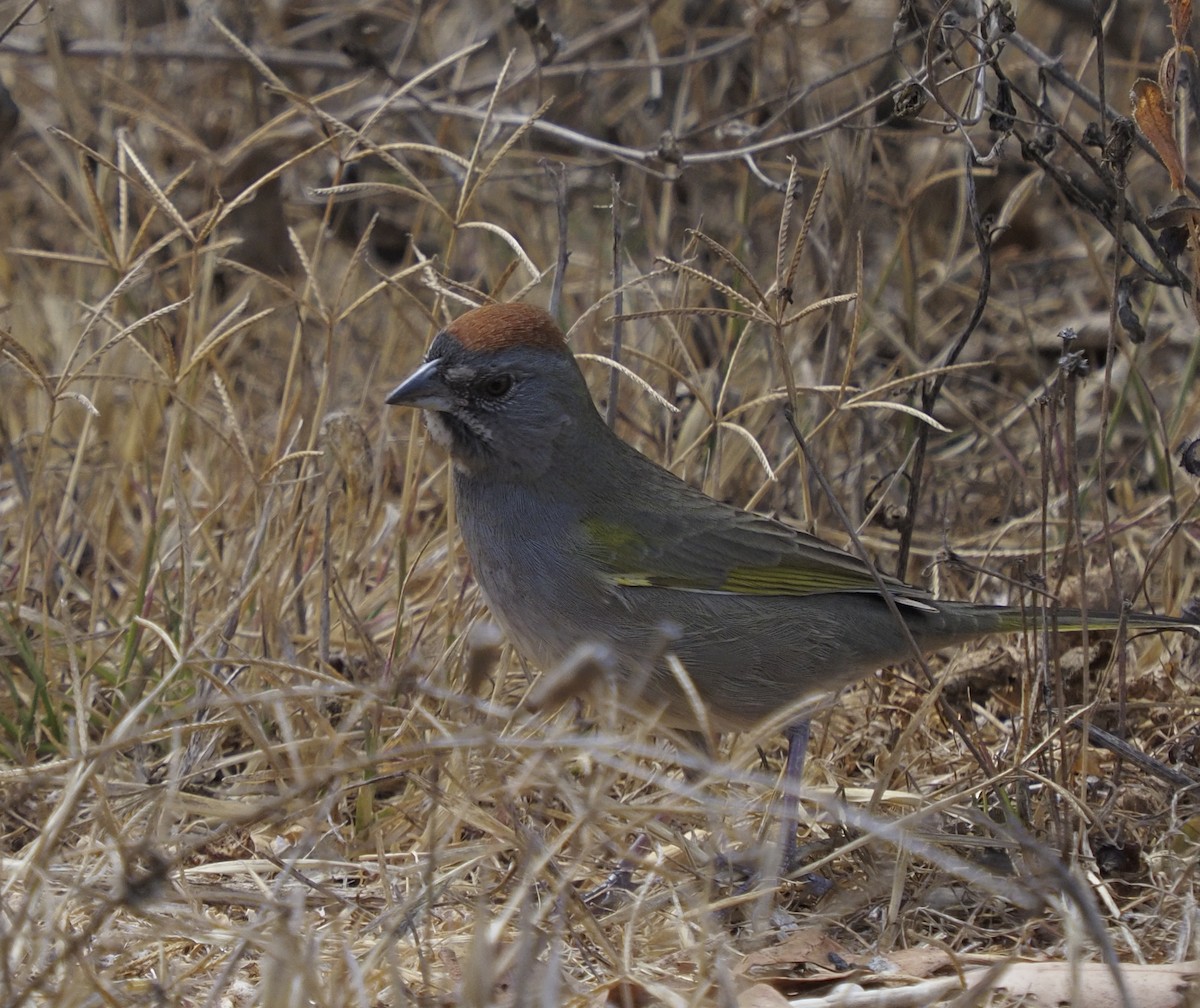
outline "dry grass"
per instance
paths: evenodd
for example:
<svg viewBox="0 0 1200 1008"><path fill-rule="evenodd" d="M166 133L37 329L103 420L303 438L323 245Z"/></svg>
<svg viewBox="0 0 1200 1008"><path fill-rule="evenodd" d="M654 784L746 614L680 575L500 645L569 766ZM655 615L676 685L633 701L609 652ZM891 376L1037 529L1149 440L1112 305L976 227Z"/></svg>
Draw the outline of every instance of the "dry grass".
<svg viewBox="0 0 1200 1008"><path fill-rule="evenodd" d="M715 858L762 848L782 753L774 737L725 739L713 762L675 748L608 697L534 716L520 706L532 674L471 631L485 618L454 532L446 467L410 413L387 412L381 401L471 290L547 303L565 251L558 310L579 353L613 354L613 178L617 177L622 314L657 313L619 326L622 361L679 411L621 381L620 432L707 491L848 540L780 413L790 371L807 446L879 562L954 598L1007 599L1034 581L1065 601L1177 611L1197 589L1196 481L1175 460L1200 425L1192 299L1117 254L1107 221L1154 269L1167 270L1137 223L1169 194L1159 163L1135 149L1123 198L1083 205L1069 189L1098 193L1097 151L1068 145L1096 115L1053 74L1099 91L1091 25L1048 7L1025 12L999 63L1017 91L1012 135L967 185L966 154L998 139L975 102L997 94L994 64L977 74L974 14L891 46L896 9L772 4L563 5L527 34L504 3L213 5L224 28L196 13L153 24L153 2L35 7L5 38L0 73L23 117L5 140L0 507L0 1004L736 1004L761 975L787 993L820 989L851 966L929 946L960 962L1019 954L1077 961L1170 962L1195 956L1194 797L1086 742L1079 718L1107 727L1189 780L1196 761L1195 645L1176 635L1043 656L1040 640L992 642L942 659L937 692L892 669L848 692L818 717L807 777L813 864L835 887L817 900L806 882L746 891ZM1161 11L1111 26L1102 86L1116 106L1165 45ZM624 856L636 859L635 890L600 904L583 899ZM903 122L888 112L913 73L942 98ZM1131 275L1145 341L1116 323L1117 279ZM1020 95L1039 97L1035 45L1052 55L1042 121ZM796 949L796 928L821 954L784 951L771 969L742 958L753 950ZM1067 326L1092 373L1059 365ZM611 369L583 364L606 405ZM981 251L971 212L995 230Z"/></svg>

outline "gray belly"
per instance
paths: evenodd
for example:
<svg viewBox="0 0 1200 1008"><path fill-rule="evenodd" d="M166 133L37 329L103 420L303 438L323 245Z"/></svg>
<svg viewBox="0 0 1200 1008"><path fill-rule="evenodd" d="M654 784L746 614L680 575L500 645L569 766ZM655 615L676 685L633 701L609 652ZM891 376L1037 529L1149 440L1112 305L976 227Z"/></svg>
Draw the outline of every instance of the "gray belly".
<svg viewBox="0 0 1200 1008"><path fill-rule="evenodd" d="M665 640L682 663L708 709L712 725L722 730L744 729L815 693L832 690L883 665L911 657L908 645L882 600L869 595L830 594L804 597L746 596L612 585L580 561L579 526L549 504L530 500L527 494L510 510L492 494L485 512L477 501L459 511L462 535L478 581L491 612L524 658L546 671L557 667L579 643L603 643L614 651L623 681L639 684L643 701L665 711L667 723L695 727L696 716L662 654ZM917 619L909 622L926 647L946 643L936 626L923 629Z"/></svg>

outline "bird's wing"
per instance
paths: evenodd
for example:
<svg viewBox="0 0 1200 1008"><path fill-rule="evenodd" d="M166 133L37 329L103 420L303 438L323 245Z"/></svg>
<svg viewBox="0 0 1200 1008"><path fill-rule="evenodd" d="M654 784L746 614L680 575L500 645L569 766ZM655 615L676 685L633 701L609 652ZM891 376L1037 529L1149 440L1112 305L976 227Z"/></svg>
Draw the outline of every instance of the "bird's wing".
<svg viewBox="0 0 1200 1008"><path fill-rule="evenodd" d="M726 505L709 497L662 471L669 481L666 485L652 475L639 489L640 502L624 502L619 511L584 515L583 534L588 553L615 585L628 588L657 587L688 591L750 595L799 596L840 592L879 592L879 584L871 568L858 558L818 538L774 520ZM920 605L929 593L882 574L882 582L898 600ZM654 499L666 488L668 503Z"/></svg>

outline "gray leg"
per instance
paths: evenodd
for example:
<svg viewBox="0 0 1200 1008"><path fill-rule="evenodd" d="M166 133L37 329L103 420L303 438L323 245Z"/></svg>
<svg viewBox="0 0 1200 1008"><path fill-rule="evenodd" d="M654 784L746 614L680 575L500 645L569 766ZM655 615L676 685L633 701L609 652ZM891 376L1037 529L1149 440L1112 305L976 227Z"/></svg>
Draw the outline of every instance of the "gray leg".
<svg viewBox="0 0 1200 1008"><path fill-rule="evenodd" d="M798 850L797 837L799 801L797 793L802 781L806 752L810 736L810 721L806 719L788 726L785 733L788 743L788 749L783 778L783 791L780 816L780 857L779 874L786 877L796 866Z"/></svg>

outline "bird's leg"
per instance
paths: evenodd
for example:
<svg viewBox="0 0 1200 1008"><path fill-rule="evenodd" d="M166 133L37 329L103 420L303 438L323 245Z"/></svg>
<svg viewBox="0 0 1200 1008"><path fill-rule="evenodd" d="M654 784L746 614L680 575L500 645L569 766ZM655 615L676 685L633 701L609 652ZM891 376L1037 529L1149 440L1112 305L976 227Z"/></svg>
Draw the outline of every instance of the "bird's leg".
<svg viewBox="0 0 1200 1008"><path fill-rule="evenodd" d="M644 831L638 833L631 846L629 854L620 861L601 884L584 894L583 899L587 905L604 905L617 892L630 892L636 888L633 879L633 873L639 857L649 852L649 837ZM681 735L701 753L706 756L712 756L707 736L701 731L682 731ZM696 783L703 775L699 769L685 765L683 771L685 779L690 783Z"/></svg>
<svg viewBox="0 0 1200 1008"><path fill-rule="evenodd" d="M796 866L798 851L797 837L799 801L798 790L802 781L806 753L810 735L810 721L806 719L790 724L785 732L788 747L782 783L783 789L779 819L779 838L780 850L779 871L780 877L786 877Z"/></svg>
<svg viewBox="0 0 1200 1008"><path fill-rule="evenodd" d="M810 721L806 719L789 725L785 732L788 748L783 777L783 792L780 816L780 842L779 877L786 878L794 872L801 857L797 840L799 800L799 792L810 734ZM820 897L833 885L828 879L815 873L810 873L804 877L812 897Z"/></svg>
<svg viewBox="0 0 1200 1008"><path fill-rule="evenodd" d="M789 725L785 731L788 747L783 774L779 818L779 839L775 864L768 865L760 861L758 868L754 869L723 856L716 859L719 866L736 869L746 875L745 888L752 887L755 876L761 883L769 877L779 879L787 878L801 860L797 836L799 816L799 792L810 734L810 721L805 719ZM584 902L590 905L605 905L615 893L634 890L633 873L639 855L648 851L648 836L639 832L633 843L628 856L622 859L605 881L584 895ZM822 896L832 884L822 876L811 874L805 880L814 897ZM685 736L703 753L709 752L706 737L700 732L683 732ZM695 768L684 770L686 779L694 783L701 775Z"/></svg>

